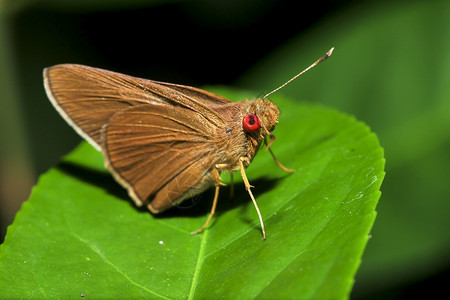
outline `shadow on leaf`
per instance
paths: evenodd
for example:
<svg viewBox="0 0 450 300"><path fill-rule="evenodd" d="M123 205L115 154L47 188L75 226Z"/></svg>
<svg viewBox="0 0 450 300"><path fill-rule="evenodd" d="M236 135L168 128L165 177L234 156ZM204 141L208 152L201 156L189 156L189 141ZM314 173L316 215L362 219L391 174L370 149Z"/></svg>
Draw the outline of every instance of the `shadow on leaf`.
<svg viewBox="0 0 450 300"><path fill-rule="evenodd" d="M126 201L138 211L151 214L145 206L137 207L129 197L126 189L116 182L110 173L106 171L101 171L71 162L63 161L58 164L56 168L63 172L80 180L102 189L120 200ZM156 218L191 217L206 216L210 211L214 195L214 190L212 187L202 193L184 201L175 207L160 214L152 215ZM240 206L245 210L249 207L243 204L251 204L251 200L247 192L243 186L242 182L235 183L234 195L230 198L230 190L229 186L221 188L216 211L217 217L224 212ZM252 190L255 198L274 188L281 178L268 178L262 177L252 181L252 185L256 187ZM255 220L246 219L245 222L251 223Z"/></svg>
<svg viewBox="0 0 450 300"><path fill-rule="evenodd" d="M202 193L184 201L177 206L154 217L158 218L183 217L188 217L207 216L210 212L214 195L214 188L212 187ZM235 183L234 194L230 199L230 190L229 186L223 187L220 189L218 202L215 214L217 216L227 211L240 206L243 207L248 207L244 204L249 204L252 206L250 197L243 185L242 182ZM283 178L266 178L262 177L251 182L256 188L252 190L257 202L257 197L274 188L279 180ZM211 228L214 223L214 218L210 226ZM248 220L248 222L252 222L254 220Z"/></svg>
<svg viewBox="0 0 450 300"><path fill-rule="evenodd" d="M118 199L126 201L130 203L130 205L134 205L127 192L120 184L116 182L110 173L106 171L100 171L96 169L84 166L83 165L65 161L62 161L55 167L59 170L67 174L76 178L81 181L100 188L104 190ZM143 211L146 210L144 207ZM141 208L135 207L139 209Z"/></svg>

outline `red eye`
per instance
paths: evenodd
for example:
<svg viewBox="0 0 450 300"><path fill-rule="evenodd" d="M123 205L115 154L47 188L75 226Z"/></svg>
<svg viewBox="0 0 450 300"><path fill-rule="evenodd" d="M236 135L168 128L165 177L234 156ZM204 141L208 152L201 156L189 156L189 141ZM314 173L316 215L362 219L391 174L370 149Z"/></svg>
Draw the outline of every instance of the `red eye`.
<svg viewBox="0 0 450 300"><path fill-rule="evenodd" d="M243 119L243 125L244 129L248 132L252 132L257 130L261 127L261 123L259 118L256 115L252 114L247 114Z"/></svg>

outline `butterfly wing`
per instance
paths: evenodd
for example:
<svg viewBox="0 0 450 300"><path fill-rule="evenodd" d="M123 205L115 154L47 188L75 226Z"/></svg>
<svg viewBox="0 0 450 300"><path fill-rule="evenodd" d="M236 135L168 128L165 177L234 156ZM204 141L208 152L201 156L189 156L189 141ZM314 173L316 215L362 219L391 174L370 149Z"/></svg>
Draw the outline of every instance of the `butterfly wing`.
<svg viewBox="0 0 450 300"><path fill-rule="evenodd" d="M203 90L181 85L146 80L96 68L72 64L63 64L44 69L44 81L46 92L52 103L69 124L83 137L99 150L103 151L107 167L110 169L117 181L127 188L132 199L139 205L147 203L150 210L156 213L162 211L203 190L212 182L210 171L214 164L214 143L212 138L214 131L225 126L223 118L217 113L217 109L231 103L228 99Z"/></svg>
<svg viewBox="0 0 450 300"><path fill-rule="evenodd" d="M202 115L178 106L141 105L123 110L113 116L103 130L104 142L102 146L108 167L115 177L117 181L127 188L131 197L139 206L147 202L151 211L155 213L160 212L177 204L189 196L201 192L211 184L210 170L214 167L214 160L215 146L213 138L216 127Z"/></svg>
<svg viewBox="0 0 450 300"><path fill-rule="evenodd" d="M107 124L109 119L116 113L133 106L150 104L151 105L167 105L184 107L203 115L212 123L217 126L223 125L223 120L213 108L230 103L228 99L203 90L191 87L147 80L133 77L105 70L74 64L63 64L44 69L44 84L48 96L54 106L70 125L96 148L100 150L102 143L101 128Z"/></svg>

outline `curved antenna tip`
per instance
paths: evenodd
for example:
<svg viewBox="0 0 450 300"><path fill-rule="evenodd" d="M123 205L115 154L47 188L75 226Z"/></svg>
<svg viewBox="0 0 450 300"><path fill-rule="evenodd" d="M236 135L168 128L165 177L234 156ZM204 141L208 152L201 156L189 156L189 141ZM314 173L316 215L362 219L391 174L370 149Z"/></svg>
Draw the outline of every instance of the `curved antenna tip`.
<svg viewBox="0 0 450 300"><path fill-rule="evenodd" d="M334 47L332 47L327 53L320 58L307 68L302 71L277 88L266 94L262 99L263 100L265 99L270 95L284 87L291 82L306 72L320 63L326 59L331 55L334 50Z"/></svg>
<svg viewBox="0 0 450 300"><path fill-rule="evenodd" d="M334 47L332 47L327 53L326 52L327 56L331 56L334 50Z"/></svg>

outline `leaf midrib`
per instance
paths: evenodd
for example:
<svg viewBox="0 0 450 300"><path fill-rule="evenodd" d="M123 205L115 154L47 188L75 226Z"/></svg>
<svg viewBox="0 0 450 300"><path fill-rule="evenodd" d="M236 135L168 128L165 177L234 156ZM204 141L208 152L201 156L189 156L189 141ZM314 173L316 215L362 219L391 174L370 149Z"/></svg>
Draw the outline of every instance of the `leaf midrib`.
<svg viewBox="0 0 450 300"><path fill-rule="evenodd" d="M207 257L205 255L206 241L209 234L209 230L207 230L202 233L201 238L200 246L198 254L197 261L191 284L191 286L189 292L188 299L193 299L196 287L197 287L199 279L200 273L201 268L205 258Z"/></svg>

